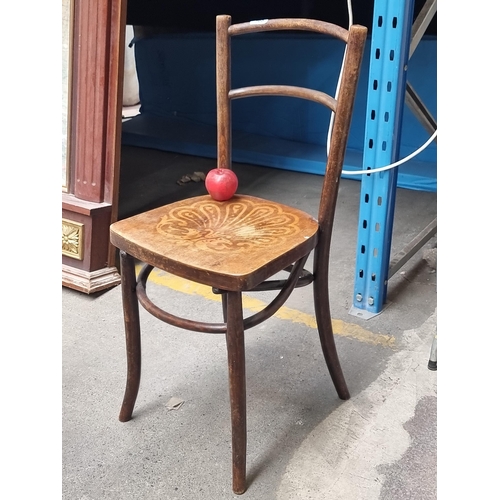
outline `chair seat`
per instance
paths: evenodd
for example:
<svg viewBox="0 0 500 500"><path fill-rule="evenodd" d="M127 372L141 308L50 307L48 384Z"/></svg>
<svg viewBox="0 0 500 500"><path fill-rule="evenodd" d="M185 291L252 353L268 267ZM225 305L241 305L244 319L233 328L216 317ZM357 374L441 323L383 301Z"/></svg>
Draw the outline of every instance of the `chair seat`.
<svg viewBox="0 0 500 500"><path fill-rule="evenodd" d="M308 214L292 207L251 196L237 195L227 201L215 201L208 195L191 198L163 206L112 224L110 234L112 244L138 259L163 270L197 282L227 290L249 290L310 252L317 245L318 231L318 221Z"/></svg>

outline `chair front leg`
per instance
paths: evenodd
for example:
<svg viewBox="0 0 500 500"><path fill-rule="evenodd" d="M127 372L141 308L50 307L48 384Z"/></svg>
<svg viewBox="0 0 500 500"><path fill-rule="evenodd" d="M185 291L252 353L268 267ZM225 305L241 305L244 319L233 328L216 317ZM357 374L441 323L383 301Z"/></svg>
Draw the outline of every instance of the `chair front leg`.
<svg viewBox="0 0 500 500"><path fill-rule="evenodd" d="M228 354L229 380L229 387L231 411L232 439L232 455L233 491L237 494L243 494L246 489L246 463L247 433L246 410L246 394L245 353L243 319L241 296L241 292L227 292L227 329L226 338Z"/></svg>
<svg viewBox="0 0 500 500"><path fill-rule="evenodd" d="M135 263L134 258L123 251L120 250L122 299L125 328L127 363L127 377L125 393L119 417L120 422L125 422L131 419L139 388L141 372L141 348L140 325L138 301L136 293L136 282Z"/></svg>

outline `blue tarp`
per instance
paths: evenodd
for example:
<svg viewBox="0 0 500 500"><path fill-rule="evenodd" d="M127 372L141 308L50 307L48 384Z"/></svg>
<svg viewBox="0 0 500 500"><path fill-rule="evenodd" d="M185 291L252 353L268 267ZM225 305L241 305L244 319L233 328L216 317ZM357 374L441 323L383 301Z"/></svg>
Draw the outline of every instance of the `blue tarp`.
<svg viewBox="0 0 500 500"><path fill-rule="evenodd" d="M216 155L215 48L214 35L209 33L195 34L161 35L135 40L135 54L140 90L141 114L123 124L122 144L150 148L212 158ZM297 99L265 96L233 101L233 161L323 175L326 156L326 137L330 116L329 111L319 104ZM232 42L233 63L232 70L233 87L263 84L284 84L309 87L333 94L343 55L343 43L318 35L295 35L288 33L268 34L234 38ZM408 71L408 80L431 113L436 117L436 39L424 37L411 58ZM368 39L357 95L344 169L360 169L362 165L370 47ZM398 186L423 191L436 191L436 146L434 142L414 159L399 167ZM409 109L405 107L399 157L407 156L425 143L429 136ZM348 176L356 180L360 176Z"/></svg>

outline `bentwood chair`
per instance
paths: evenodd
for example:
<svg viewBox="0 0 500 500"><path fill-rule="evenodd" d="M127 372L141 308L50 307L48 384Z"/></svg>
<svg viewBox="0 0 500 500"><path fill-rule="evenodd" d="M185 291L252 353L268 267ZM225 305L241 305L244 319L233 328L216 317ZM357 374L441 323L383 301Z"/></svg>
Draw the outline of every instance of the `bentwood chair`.
<svg viewBox="0 0 500 500"><path fill-rule="evenodd" d="M119 419L124 422L131 419L139 387L141 366L139 309L138 303L160 320L180 328L201 332L225 334L227 344L232 435L233 491L240 495L246 491L246 432L245 331L270 318L285 302L295 287L312 284L315 310L320 341L328 369L339 397L344 400L349 399L349 392L340 366L333 335L329 304L328 268L333 223L339 184L367 31L365 27L354 25L348 30L330 23L307 19L277 19L231 25L231 16L221 15L216 20L217 168L231 168L231 100L256 96L286 96L309 100L325 106L335 113L325 171L317 219L295 208L261 198L237 194L227 201L215 201L208 195L178 201L114 223L110 229L111 243L120 250L120 255L127 358L127 382ZM313 89L282 85L266 85L231 89L231 38L243 34L277 30L301 30L328 35L347 43L337 98ZM151 271L155 267L180 277L212 287L213 292L221 295L222 309L222 323L205 323L164 311L147 297L146 284ZM242 291L277 290L275 298L261 311L244 319L242 308ZM313 272L306 271L303 264L314 251ZM136 278L135 259L145 264ZM276 279L279 271L286 271L286 279Z"/></svg>

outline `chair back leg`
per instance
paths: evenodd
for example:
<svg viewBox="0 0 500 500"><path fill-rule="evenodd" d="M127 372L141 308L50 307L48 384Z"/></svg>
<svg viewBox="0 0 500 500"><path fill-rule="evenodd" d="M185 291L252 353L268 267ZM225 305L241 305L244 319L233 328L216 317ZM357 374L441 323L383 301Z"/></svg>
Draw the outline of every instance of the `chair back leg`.
<svg viewBox="0 0 500 500"><path fill-rule="evenodd" d="M315 273L315 279L313 283L314 295L314 302L318 332L324 357L331 377L337 392L340 399L347 400L351 397L345 380L337 353L333 332L329 301L328 276L328 270L321 272Z"/></svg>
<svg viewBox="0 0 500 500"><path fill-rule="evenodd" d="M227 295L226 293L222 293L221 296L222 307L223 317L223 321L226 322L227 322Z"/></svg>

